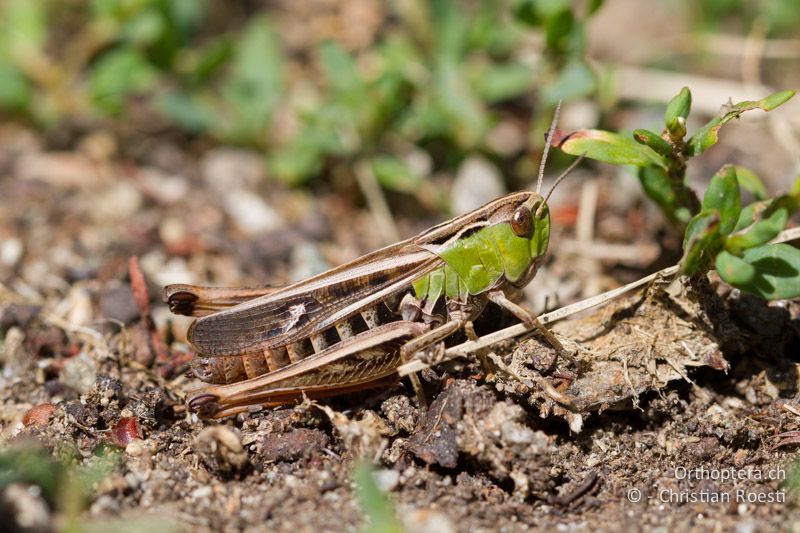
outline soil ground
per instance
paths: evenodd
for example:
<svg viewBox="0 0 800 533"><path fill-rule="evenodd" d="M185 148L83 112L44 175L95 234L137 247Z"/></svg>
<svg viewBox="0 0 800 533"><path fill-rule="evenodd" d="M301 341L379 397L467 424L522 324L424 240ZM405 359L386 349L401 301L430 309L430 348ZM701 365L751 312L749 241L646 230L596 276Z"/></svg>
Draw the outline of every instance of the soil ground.
<svg viewBox="0 0 800 533"><path fill-rule="evenodd" d="M63 459L69 472L87 472L109 457L115 458L87 492L86 509L69 511L69 497L39 493L21 479L3 491L3 520L19 529L47 530L71 520L86 529L110 526L184 530L343 530L363 527L365 516L353 493L353 470L359 457L374 462L377 485L388 494L401 521L412 531L514 531L528 529L612 530L660 527L678 530L772 530L792 524L798 515L791 487L794 451L800 429L796 358L800 329L797 302L764 303L712 282L666 281L554 328L577 359L555 365L575 379L558 379L548 367L554 353L534 337L508 341L492 348L503 364L489 376L474 357L443 364L421 374L429 405L421 410L407 381L388 389L213 421L200 421L184 407L186 393L202 384L185 374L191 353L185 342L186 321L172 317L159 299L161 284L212 278L227 285L283 280L369 250L378 238L369 231L353 233L346 219L369 225L370 215L329 196L274 189L268 199L279 222L273 232L249 240L246 221L236 219L209 177L215 164L247 176L248 153L219 149L172 175L167 160L185 164L187 155L168 146L149 155L153 163L127 168L114 157L94 161L83 152L44 152L33 137L14 129L4 155L2 231L19 239L19 256L7 248L0 305L3 337L2 435L5 460L38 448ZM638 269L577 258L565 245L575 195L567 192L553 215L565 228L555 233L550 256L529 296L554 279L573 301L590 282L602 286L611 272L627 280L638 276ZM137 257L149 286L150 315L143 315L130 283L129 257ZM632 217L600 202L599 240L614 235L613 217ZM514 322L490 307L479 328L486 332ZM574 408L566 410L541 388L540 373ZM652 231L650 222L627 226L626 243ZM69 176L89 169L98 179L76 185ZM399 219L402 230L411 233L423 222ZM37 168L37 180L24 177L29 166Z"/></svg>

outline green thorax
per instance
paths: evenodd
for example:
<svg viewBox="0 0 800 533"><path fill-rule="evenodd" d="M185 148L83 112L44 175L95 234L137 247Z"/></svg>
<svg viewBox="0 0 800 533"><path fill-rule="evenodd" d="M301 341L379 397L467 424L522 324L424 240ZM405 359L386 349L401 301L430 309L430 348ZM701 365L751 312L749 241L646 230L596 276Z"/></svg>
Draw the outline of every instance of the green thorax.
<svg viewBox="0 0 800 533"><path fill-rule="evenodd" d="M517 282L530 271L531 265L535 259L545 254L548 245L550 232L549 214L546 204L539 215L533 215L534 229L530 238L520 237L515 234L509 222L502 222L484 227L464 237L458 238L444 245L436 253L446 263L414 282L413 286L417 299L437 300L442 294L450 298L463 300L469 295L477 295L495 287L501 277L512 283Z"/></svg>

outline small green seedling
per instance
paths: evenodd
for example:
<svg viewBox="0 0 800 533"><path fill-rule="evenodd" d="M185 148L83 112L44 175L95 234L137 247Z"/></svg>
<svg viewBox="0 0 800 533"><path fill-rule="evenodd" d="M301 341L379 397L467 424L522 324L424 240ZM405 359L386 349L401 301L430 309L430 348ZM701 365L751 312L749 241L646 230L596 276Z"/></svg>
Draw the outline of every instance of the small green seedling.
<svg viewBox="0 0 800 533"><path fill-rule="evenodd" d="M684 87L668 104L665 114L665 127L660 134L644 129L636 129L631 138L613 132L598 130L580 130L568 136L560 145L563 151L614 164L635 166L646 195L658 205L668 220L678 227L684 229L683 256L680 262L680 273L690 276L716 268L721 278L733 286L766 299L786 299L800 296L800 251L788 244L769 244L785 227L792 213L800 207L800 179L790 193L769 199L765 186L756 174L741 166L725 165L714 175L701 202L686 181L686 167L688 159L700 155L717 142L720 128L746 111L757 109L771 111L794 96L795 91L782 91L757 101L747 101L723 106L720 113L687 139L686 121L691 110L691 91ZM742 208L740 188L749 191L757 201Z"/></svg>

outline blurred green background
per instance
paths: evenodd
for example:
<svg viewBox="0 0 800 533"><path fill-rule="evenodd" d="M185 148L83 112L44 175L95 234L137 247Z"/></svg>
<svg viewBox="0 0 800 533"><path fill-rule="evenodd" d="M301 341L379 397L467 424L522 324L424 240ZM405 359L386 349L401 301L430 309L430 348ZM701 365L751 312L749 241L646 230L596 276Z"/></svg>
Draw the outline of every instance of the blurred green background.
<svg viewBox="0 0 800 533"><path fill-rule="evenodd" d="M353 185L353 168L368 168L383 189L414 194L432 209L442 204L429 185L438 172L451 170L471 154L480 154L498 167L511 188L522 186L535 176L544 133L558 99L575 112L564 117L566 127L624 127L625 107L663 103L683 85L691 85L697 110L711 112L728 98L725 87L750 87L761 98L760 84L777 89L797 87L800 50L800 8L795 0L664 0L658 1L474 0L232 1L184 0L0 1L0 108L3 118L26 121L45 133L53 147L68 148L87 131L112 130L123 154L143 137L170 138L202 150L221 143L253 148L262 154L268 178L295 185L323 183L339 188ZM706 100L696 84L722 79L724 83ZM755 67L749 64L755 50Z"/></svg>

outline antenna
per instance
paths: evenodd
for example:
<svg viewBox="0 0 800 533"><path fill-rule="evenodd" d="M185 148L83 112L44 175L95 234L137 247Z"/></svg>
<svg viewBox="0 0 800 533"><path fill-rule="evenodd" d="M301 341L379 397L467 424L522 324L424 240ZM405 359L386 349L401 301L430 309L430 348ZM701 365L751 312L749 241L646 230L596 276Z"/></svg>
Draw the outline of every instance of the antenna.
<svg viewBox="0 0 800 533"><path fill-rule="evenodd" d="M558 176L546 196L544 201L545 205L553 192L560 182L570 174L585 157L585 154L583 154L575 159L569 166L562 174Z"/></svg>
<svg viewBox="0 0 800 533"><path fill-rule="evenodd" d="M559 100L556 107L555 113L546 137L546 141L540 166L537 183L536 192L539 193L542 185L545 167L549 151L551 147L558 120L559 118L562 101Z"/></svg>

